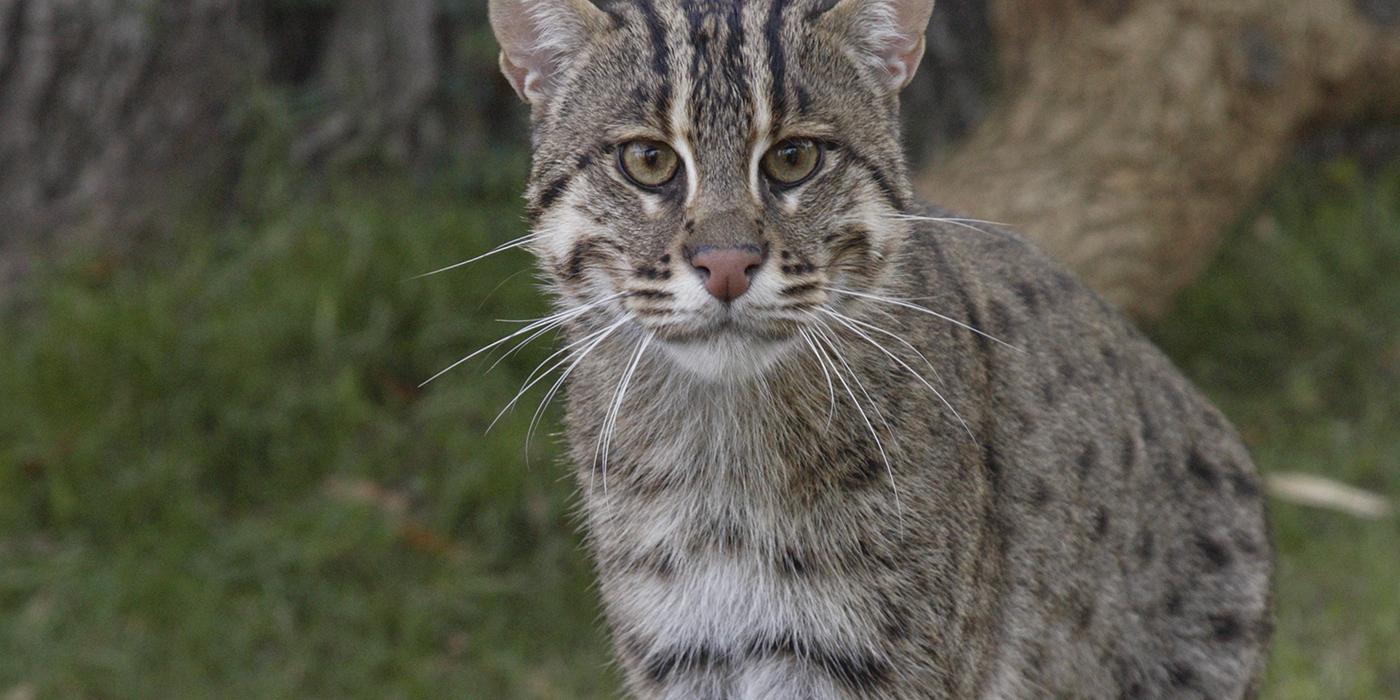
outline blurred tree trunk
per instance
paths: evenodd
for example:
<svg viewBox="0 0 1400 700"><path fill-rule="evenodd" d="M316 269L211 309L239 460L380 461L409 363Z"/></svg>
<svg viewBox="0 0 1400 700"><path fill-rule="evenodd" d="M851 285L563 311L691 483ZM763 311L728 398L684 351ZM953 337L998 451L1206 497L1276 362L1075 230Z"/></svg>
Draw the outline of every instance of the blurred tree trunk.
<svg viewBox="0 0 1400 700"><path fill-rule="evenodd" d="M186 3L56 0L0 0L0 280L25 264L26 254L39 238L67 240L78 230L123 230L139 224L183 182L182 174L219 168L226 154L225 116L245 89L245 67L254 48L236 27L234 0L204 0Z"/></svg>
<svg viewBox="0 0 1400 700"><path fill-rule="evenodd" d="M1400 113L1400 0L987 0L1000 57L1004 98L964 143L921 175L918 188L931 199L974 216L1009 223L1029 234L1113 301L1143 318L1159 313L1211 258L1221 237L1258 195L1304 128L1320 120Z"/></svg>

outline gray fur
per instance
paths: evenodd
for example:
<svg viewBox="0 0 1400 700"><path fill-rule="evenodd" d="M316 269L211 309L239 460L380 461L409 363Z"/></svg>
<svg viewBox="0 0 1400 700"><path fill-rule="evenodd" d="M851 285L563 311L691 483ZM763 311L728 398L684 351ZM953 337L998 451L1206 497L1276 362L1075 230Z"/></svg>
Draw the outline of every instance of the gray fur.
<svg viewBox="0 0 1400 700"><path fill-rule="evenodd" d="M1247 697L1257 690L1270 628L1271 552L1255 470L1236 432L1154 347L1103 301L1012 233L913 204L885 54L902 44L900 17L919 16L930 0L514 0L492 0L493 21L507 42L506 73L549 64L525 94L533 102L535 157L528 194L536 254L566 319L567 434L582 493L582 513L619 664L631 695L644 698ZM682 250L697 243L762 245L769 253L749 292L727 308L705 295ZM830 141L825 164L815 179L791 192L756 184L752 164L762 145L796 134ZM688 146L689 166L670 189L653 195L629 185L616 168L615 146L638 136ZM533 58L521 16L543 35L561 21L579 41Z"/></svg>

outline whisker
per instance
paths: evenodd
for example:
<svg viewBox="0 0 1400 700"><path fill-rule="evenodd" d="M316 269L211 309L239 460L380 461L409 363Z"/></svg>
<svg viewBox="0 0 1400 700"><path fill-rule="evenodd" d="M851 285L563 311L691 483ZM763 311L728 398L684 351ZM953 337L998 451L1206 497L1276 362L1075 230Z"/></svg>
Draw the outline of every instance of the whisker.
<svg viewBox="0 0 1400 700"><path fill-rule="evenodd" d="M533 415L527 431L526 444L527 453L533 435L548 406L563 386L565 382L579 364L610 335L626 323L628 319L619 320L599 334L595 334L594 338L587 347L577 353L572 362L560 375L541 401Z"/></svg>
<svg viewBox="0 0 1400 700"><path fill-rule="evenodd" d="M621 378L599 436L599 443L595 451L594 460L602 471L603 491L606 496L607 490L607 463L613 435L616 425L616 420L629 385L643 354L655 336L647 332L641 340Z"/></svg>
<svg viewBox="0 0 1400 700"><path fill-rule="evenodd" d="M571 319L582 315L615 297L602 299L538 319L519 329L471 353L448 366L418 385L418 389L423 387L450 371L476 357L522 335L532 333L542 328L547 329L561 325Z"/></svg>
<svg viewBox="0 0 1400 700"><path fill-rule="evenodd" d="M970 218L950 217L932 217L902 213L886 215L887 218L908 221L916 221L938 223L947 223L959 226L983 233L988 233L988 231L969 224L981 224L1006 228L1013 228L1010 224Z"/></svg>
<svg viewBox="0 0 1400 700"><path fill-rule="evenodd" d="M828 387L829 397L829 408L826 428L830 428L834 418L834 414L836 403L836 397L832 377L825 360L820 353L806 329L799 329L799 333L803 338L817 360L825 378Z"/></svg>
<svg viewBox="0 0 1400 700"><path fill-rule="evenodd" d="M472 258L408 278L408 282L466 266L510 249L521 247L535 241L538 235L532 233L502 244L487 252Z"/></svg>
<svg viewBox="0 0 1400 700"><path fill-rule="evenodd" d="M851 323L833 312L826 311L840 323L886 355L906 370L928 388L953 415L962 426L974 443L977 439L966 422L943 394L914 369L900 358L882 346L867 334Z"/></svg>
<svg viewBox="0 0 1400 700"><path fill-rule="evenodd" d="M882 334L892 338L917 355L931 371L936 379L941 382L942 378L941 374L929 359L919 350L901 336L877 325L854 318L826 308L821 308L820 311L836 318Z"/></svg>
<svg viewBox="0 0 1400 700"><path fill-rule="evenodd" d="M924 313L948 322L987 338L1015 351L1024 353L1026 351L964 322L917 305L896 299L860 292L833 287L824 287L827 291L890 304Z"/></svg>
<svg viewBox="0 0 1400 700"><path fill-rule="evenodd" d="M578 346L591 342L596 338L600 340L617 328L627 322L625 318L617 321L611 326L588 335L581 339L568 344L546 357L525 379L522 387L515 395L498 413L485 431L489 432L500 419L515 406L518 401L533 387L546 378L557 369L570 361L572 357L566 354ZM541 373L541 368L561 355L566 356Z"/></svg>
<svg viewBox="0 0 1400 700"><path fill-rule="evenodd" d="M870 433L885 464L893 492L895 504L901 527L903 527L902 510L897 483L894 476L891 462L876 429L852 389L850 384L833 363L837 378L843 386ZM869 402L889 431L893 436L893 431L880 413L873 399L865 389L855 372L836 348L835 343L822 329L814 326L812 329L818 338L823 339L830 352L844 365ZM813 320L818 326L827 327L820 319L814 316Z"/></svg>

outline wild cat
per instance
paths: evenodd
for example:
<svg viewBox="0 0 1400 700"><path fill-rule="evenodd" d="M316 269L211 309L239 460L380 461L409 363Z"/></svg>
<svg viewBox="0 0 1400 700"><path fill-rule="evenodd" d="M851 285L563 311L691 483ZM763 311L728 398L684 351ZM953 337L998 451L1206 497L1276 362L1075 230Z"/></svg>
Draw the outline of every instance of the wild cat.
<svg viewBox="0 0 1400 700"><path fill-rule="evenodd" d="M563 327L566 341L549 363L566 395L567 438L582 494L584 525L626 690L636 698L1243 698L1257 693L1270 627L1271 551L1256 473L1237 433L1146 339L1101 300L1011 232L922 207L913 200L897 122L898 93L919 65L933 0L490 0L504 73L532 109L534 156L527 197L532 233L520 241L537 255L558 310L521 333Z"/></svg>

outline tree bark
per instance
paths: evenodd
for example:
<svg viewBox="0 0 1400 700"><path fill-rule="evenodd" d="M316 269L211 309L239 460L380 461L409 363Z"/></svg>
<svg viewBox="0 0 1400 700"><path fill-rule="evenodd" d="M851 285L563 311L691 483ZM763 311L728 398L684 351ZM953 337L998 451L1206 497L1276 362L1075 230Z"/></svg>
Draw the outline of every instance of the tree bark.
<svg viewBox="0 0 1400 700"><path fill-rule="evenodd" d="M0 280L26 265L34 243L62 234L65 241L83 232L129 229L170 200L170 189L182 182L181 174L218 167L227 152L226 117L246 88L246 66L254 48L236 28L235 0L198 0L182 4L113 0L0 0Z"/></svg>
<svg viewBox="0 0 1400 700"><path fill-rule="evenodd" d="M1159 314L1211 258L1223 234L1255 200L1304 127L1321 120L1400 111L1400 0L988 0L999 47L1005 97L961 146L919 176L918 188L931 199L971 215L1014 225L1069 265L1109 299L1141 318Z"/></svg>

